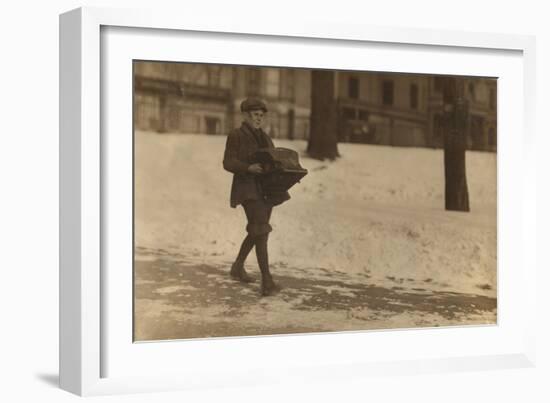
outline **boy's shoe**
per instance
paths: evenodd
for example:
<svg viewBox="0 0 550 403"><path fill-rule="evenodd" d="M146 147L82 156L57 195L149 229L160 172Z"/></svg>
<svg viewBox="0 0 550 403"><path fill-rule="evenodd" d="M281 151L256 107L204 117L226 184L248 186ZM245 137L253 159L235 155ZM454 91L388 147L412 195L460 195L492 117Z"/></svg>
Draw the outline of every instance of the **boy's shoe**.
<svg viewBox="0 0 550 403"><path fill-rule="evenodd" d="M244 266L236 263L233 263L231 267L230 276L234 279L241 282L246 283L250 283L254 282L254 279L248 275L244 268Z"/></svg>
<svg viewBox="0 0 550 403"><path fill-rule="evenodd" d="M269 296L274 295L280 291L282 290L281 286L273 281L272 278L270 278L266 280L262 279L261 290L261 295L264 296Z"/></svg>

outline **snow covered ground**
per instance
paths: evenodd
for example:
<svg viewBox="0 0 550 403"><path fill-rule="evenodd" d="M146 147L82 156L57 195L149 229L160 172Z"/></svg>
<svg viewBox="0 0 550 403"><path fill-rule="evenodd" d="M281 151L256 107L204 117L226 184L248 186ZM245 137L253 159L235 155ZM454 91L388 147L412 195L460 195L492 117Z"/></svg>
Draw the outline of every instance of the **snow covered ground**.
<svg viewBox="0 0 550 403"><path fill-rule="evenodd" d="M273 263L308 269L312 275L323 269L350 274L368 274L373 284L386 286L401 282L407 286L496 296L496 155L491 153L467 152L467 175L470 197L471 213L444 211L444 187L443 154L441 150L350 144L338 144L342 157L334 162L322 162L301 156L301 163L310 173L291 190L291 200L275 209L272 218L273 231L270 237L270 259ZM159 134L137 131L135 155L135 228L137 246L181 252L201 262L226 262L234 259L245 232L245 216L241 208L229 208L229 194L232 175L221 168L226 136ZM276 146L292 148L303 154L307 143L300 141L275 140ZM256 262L252 254L246 264L254 270Z"/></svg>
<svg viewBox="0 0 550 403"><path fill-rule="evenodd" d="M248 287L231 282L227 274L245 234L246 219L242 208L233 209L228 206L232 175L221 168L226 136L189 135L136 132L135 157L136 340L348 330L378 329L496 323L496 154L467 152L467 173L471 213L444 211L444 171L442 150L350 144L339 144L341 158L333 162L313 160L304 156L305 141L275 140L276 146L292 148L302 154L301 163L310 173L290 190L291 200L273 210L269 249L272 272L285 288L279 296L259 299L258 282ZM246 263L248 272L260 279L255 256L252 252Z"/></svg>

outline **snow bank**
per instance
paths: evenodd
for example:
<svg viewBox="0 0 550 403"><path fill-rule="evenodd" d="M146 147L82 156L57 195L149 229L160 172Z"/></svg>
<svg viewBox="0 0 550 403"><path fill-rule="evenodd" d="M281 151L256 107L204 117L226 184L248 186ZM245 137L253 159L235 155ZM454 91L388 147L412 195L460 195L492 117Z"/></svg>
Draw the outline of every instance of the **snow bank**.
<svg viewBox="0 0 550 403"><path fill-rule="evenodd" d="M352 277L360 274L376 285L409 287L420 289L440 289L496 296L496 154L467 151L467 174L471 209L469 213L444 211L444 185L443 152L438 150L351 144L339 144L341 158L333 162L322 162L302 156L301 163L310 173L291 190L292 199L274 210L272 221L274 229L270 238L270 258L274 265L309 269L312 276L324 269L345 273ZM135 165L135 233L137 246L177 251L200 261L231 262L235 257L245 232L245 216L241 208L232 209L228 206L232 175L221 168L226 136L158 134L137 131ZM292 148L303 154L307 143L300 141L275 140L276 146ZM254 271L255 259L252 253L247 263Z"/></svg>

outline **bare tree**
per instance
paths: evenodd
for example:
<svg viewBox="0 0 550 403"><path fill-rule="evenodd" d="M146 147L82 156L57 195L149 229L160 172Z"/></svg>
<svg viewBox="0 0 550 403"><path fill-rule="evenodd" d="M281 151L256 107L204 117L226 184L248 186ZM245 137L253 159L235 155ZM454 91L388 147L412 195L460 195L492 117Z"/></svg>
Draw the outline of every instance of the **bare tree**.
<svg viewBox="0 0 550 403"><path fill-rule="evenodd" d="M470 212L465 160L467 126L469 114L468 105L463 96L464 88L464 80L459 78L449 77L444 80L443 93L445 124L444 147L445 191L445 209L448 210Z"/></svg>
<svg viewBox="0 0 550 403"><path fill-rule="evenodd" d="M311 104L310 127L310 133L307 151L311 157L322 160L327 158L331 160L339 157L337 145L338 136L337 129L336 81L336 72L328 70L313 70L311 76Z"/></svg>

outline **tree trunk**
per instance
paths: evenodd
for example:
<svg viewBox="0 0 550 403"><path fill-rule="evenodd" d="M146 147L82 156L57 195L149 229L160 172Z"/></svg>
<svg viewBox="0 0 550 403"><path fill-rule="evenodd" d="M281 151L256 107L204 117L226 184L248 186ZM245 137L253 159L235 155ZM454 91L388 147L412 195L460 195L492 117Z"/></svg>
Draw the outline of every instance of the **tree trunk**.
<svg viewBox="0 0 550 403"><path fill-rule="evenodd" d="M166 124L168 117L167 104L167 100L165 95L160 95L159 100L159 118L157 128L157 132L161 133L165 133L167 130Z"/></svg>
<svg viewBox="0 0 550 403"><path fill-rule="evenodd" d="M310 132L307 150L308 154L313 158L322 160L326 158L333 160L339 156L337 145L338 136L337 129L337 110L335 88L336 73L334 71L322 70L313 70L311 76L311 103Z"/></svg>
<svg viewBox="0 0 550 403"><path fill-rule="evenodd" d="M445 209L448 210L469 212L469 204L469 197L466 177L465 158L465 141L463 133L455 132L448 132L445 137L444 154L445 178Z"/></svg>
<svg viewBox="0 0 550 403"><path fill-rule="evenodd" d="M466 142L466 134L468 118L468 105L461 95L463 84L456 79L449 78L444 93L444 97L446 121L446 126L444 142L445 197L445 210L470 212L465 162Z"/></svg>

